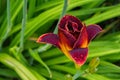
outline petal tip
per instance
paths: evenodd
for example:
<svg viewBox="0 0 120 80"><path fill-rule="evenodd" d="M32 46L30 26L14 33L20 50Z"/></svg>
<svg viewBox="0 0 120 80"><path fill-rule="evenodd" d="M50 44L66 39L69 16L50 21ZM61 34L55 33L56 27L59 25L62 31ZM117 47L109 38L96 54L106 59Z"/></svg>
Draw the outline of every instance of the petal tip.
<svg viewBox="0 0 120 80"><path fill-rule="evenodd" d="M75 49L71 51L70 50L71 57L72 55L72 60L74 61L77 66L82 66L86 61L88 54L88 48L78 48L80 49Z"/></svg>
<svg viewBox="0 0 120 80"><path fill-rule="evenodd" d="M36 42L39 43L48 43L54 45L58 47L59 45L59 39L57 35L52 33L48 33L41 35L37 40Z"/></svg>
<svg viewBox="0 0 120 80"><path fill-rule="evenodd" d="M37 43L41 43L43 38L48 34L44 34L40 36L36 41Z"/></svg>
<svg viewBox="0 0 120 80"><path fill-rule="evenodd" d="M99 31L102 31L102 29L99 25L95 24L91 24L93 25L89 25L88 28L89 26L95 28Z"/></svg>
<svg viewBox="0 0 120 80"><path fill-rule="evenodd" d="M99 25L93 24L92 25L88 25L87 29L88 37L88 42L90 42L96 35L102 31L102 29Z"/></svg>

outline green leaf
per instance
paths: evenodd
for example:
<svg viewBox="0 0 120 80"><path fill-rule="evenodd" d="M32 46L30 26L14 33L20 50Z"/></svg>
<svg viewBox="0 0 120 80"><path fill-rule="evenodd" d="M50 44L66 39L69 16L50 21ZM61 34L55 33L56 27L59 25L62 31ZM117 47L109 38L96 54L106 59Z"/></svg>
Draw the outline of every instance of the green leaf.
<svg viewBox="0 0 120 80"><path fill-rule="evenodd" d="M47 80L44 78L40 75L38 76L41 78L39 78L34 74L31 72L27 66L25 66L15 59L7 54L3 53L1 53L0 56L0 62L1 62L11 68L15 70L16 72L16 74L17 72L19 76L24 80Z"/></svg>
<svg viewBox="0 0 120 80"><path fill-rule="evenodd" d="M101 61L100 63L101 67L100 65L100 70L97 72L102 73L120 73L120 67L109 62L105 61ZM104 72L104 70L105 70L105 71Z"/></svg>
<svg viewBox="0 0 120 80"><path fill-rule="evenodd" d="M52 76L52 74L49 68L43 61L40 57L37 51L32 51L34 50L29 49L29 52L32 57L41 64L47 69L50 75L50 79Z"/></svg>
<svg viewBox="0 0 120 80"><path fill-rule="evenodd" d="M83 76L89 80L111 80L111 79L101 75L97 74L88 74L85 76Z"/></svg>
<svg viewBox="0 0 120 80"><path fill-rule="evenodd" d="M92 44L91 42L89 47L90 47L89 51L90 49L89 54L88 58L89 57L102 56L112 54L119 52L120 52L120 48L119 50L120 46L119 44L118 46L118 43L110 41L93 41ZM111 45L108 45L109 44ZM103 49L103 47L104 47L104 48Z"/></svg>
<svg viewBox="0 0 120 80"><path fill-rule="evenodd" d="M4 69L0 68L0 76L3 76L11 78L16 77L18 77L18 75L16 74L17 73L12 70L8 69Z"/></svg>
<svg viewBox="0 0 120 80"><path fill-rule="evenodd" d="M104 12L99 14L100 15L94 16L93 17L88 19L84 21L87 25L90 24L98 23L106 20L114 17L120 16L120 6L119 6L115 8Z"/></svg>

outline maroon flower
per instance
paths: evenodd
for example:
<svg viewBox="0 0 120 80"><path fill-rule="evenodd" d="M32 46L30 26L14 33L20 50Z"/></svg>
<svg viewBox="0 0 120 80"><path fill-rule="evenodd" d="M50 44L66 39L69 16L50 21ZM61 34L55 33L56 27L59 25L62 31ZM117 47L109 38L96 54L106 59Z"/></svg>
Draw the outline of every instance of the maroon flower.
<svg viewBox="0 0 120 80"><path fill-rule="evenodd" d="M58 27L58 36L57 34L49 33L44 34L38 38L37 42L44 43L48 43L53 44L53 45L58 47L67 57L73 61L74 61L75 64L79 67L84 64L87 58L88 52L88 45L90 42L102 29L99 25L95 25L95 24L87 26L87 28L85 24L82 24L82 22L80 20L73 16L69 15L65 15L61 20Z"/></svg>

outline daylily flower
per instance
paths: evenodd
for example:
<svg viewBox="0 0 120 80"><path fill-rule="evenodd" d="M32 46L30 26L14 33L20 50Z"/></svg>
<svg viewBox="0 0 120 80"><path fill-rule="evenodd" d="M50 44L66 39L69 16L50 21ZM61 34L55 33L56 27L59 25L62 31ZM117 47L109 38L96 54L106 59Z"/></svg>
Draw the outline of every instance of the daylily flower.
<svg viewBox="0 0 120 80"><path fill-rule="evenodd" d="M38 38L37 42L40 43L49 43L57 47L70 59L79 67L83 65L86 61L88 54L88 45L90 42L102 29L99 25L95 25L95 24L87 26L80 21L80 20L73 16L69 15L65 15L61 20L58 26L58 34L48 33L42 35Z"/></svg>

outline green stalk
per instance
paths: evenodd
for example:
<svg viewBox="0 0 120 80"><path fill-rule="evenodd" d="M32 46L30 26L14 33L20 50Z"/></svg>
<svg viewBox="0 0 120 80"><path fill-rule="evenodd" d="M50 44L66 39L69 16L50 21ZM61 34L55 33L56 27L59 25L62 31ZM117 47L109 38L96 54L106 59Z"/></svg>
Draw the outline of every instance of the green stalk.
<svg viewBox="0 0 120 80"><path fill-rule="evenodd" d="M81 76L81 73L78 69L75 74L74 74L72 79L75 80Z"/></svg>
<svg viewBox="0 0 120 80"><path fill-rule="evenodd" d="M53 33L56 34L58 33L58 25L61 19L65 14L66 13L67 7L68 6L68 0L64 0L64 6L63 6L63 9L60 17L59 20ZM43 52L43 51L46 51L47 49L51 48L51 45L50 44L47 44L47 45L43 46L43 48L40 47L40 48L38 48L38 52ZM44 48L44 49L43 49Z"/></svg>
<svg viewBox="0 0 120 80"><path fill-rule="evenodd" d="M55 29L53 33L56 34L58 33L58 25L61 19L66 13L68 4L68 0L64 0L64 6L60 17Z"/></svg>
<svg viewBox="0 0 120 80"><path fill-rule="evenodd" d="M27 8L27 0L24 0L23 10L23 14L22 25L21 32L20 45L20 53L24 48L24 35L26 24L26 20Z"/></svg>
<svg viewBox="0 0 120 80"><path fill-rule="evenodd" d="M10 0L7 0L7 25L6 32L4 36L4 37L1 38L0 45L0 52L2 49L2 45L4 41L7 37L9 32L10 32L12 25L11 19L10 8Z"/></svg>

